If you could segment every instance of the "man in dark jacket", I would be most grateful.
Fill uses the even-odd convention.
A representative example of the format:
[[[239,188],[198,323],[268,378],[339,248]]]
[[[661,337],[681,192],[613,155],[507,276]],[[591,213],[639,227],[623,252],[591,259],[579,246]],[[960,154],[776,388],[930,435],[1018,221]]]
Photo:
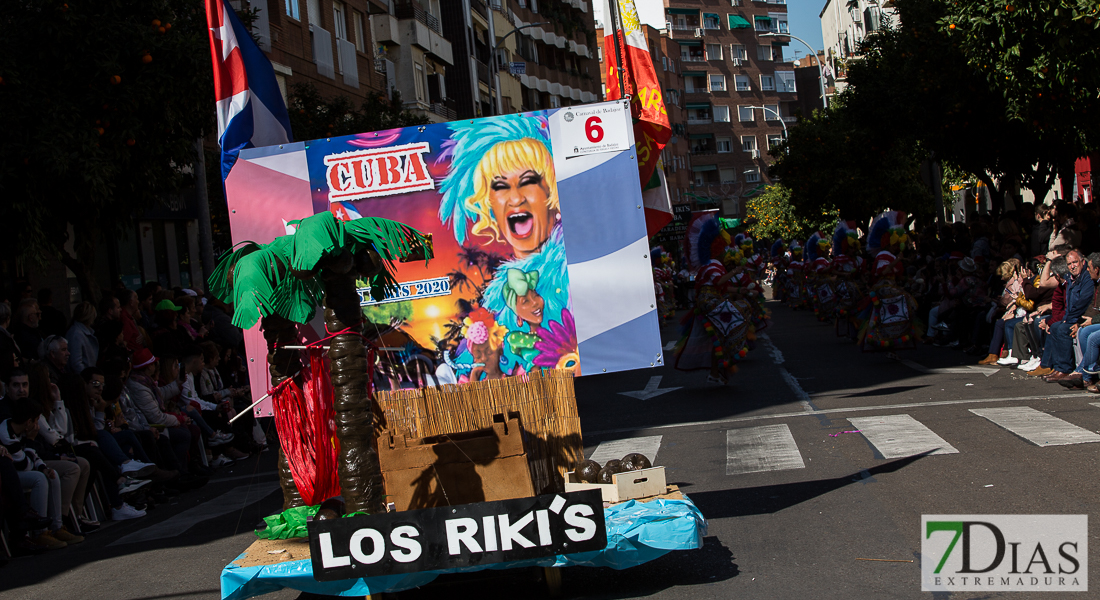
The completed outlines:
[[[1049,324],[1050,336],[1046,344],[1051,345],[1051,364],[1042,366],[1052,368],[1053,372],[1046,376],[1048,383],[1081,378],[1081,373],[1073,373],[1075,364],[1072,333],[1075,333],[1081,319],[1094,298],[1095,285],[1085,266],[1085,259],[1079,251],[1073,250],[1066,255],[1066,263],[1070,273],[1066,284],[1065,301],[1065,314],[1061,320]]]

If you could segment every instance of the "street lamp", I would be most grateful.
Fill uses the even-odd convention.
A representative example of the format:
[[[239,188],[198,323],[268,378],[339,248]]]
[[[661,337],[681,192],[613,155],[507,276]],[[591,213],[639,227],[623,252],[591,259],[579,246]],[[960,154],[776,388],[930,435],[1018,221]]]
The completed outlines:
[[[777,118],[780,122],[783,128],[784,134],[784,139],[788,138],[788,132],[786,124],[781,115],[773,109],[765,106],[749,106],[750,110],[761,109],[759,110],[770,112],[776,115]],[[766,120],[766,114],[765,117]]]
[[[800,38],[789,34],[782,34],[770,32],[768,33],[763,33],[758,37],[772,37],[785,36],[803,43],[814,57],[818,68],[818,75],[820,86],[820,92],[823,104],[823,108],[827,108],[827,101],[825,80],[822,67],[821,60],[817,55],[813,48],[806,42]]]
[[[500,86],[496,84],[496,79],[498,75],[499,69],[497,54],[496,50],[498,49],[495,31],[491,34],[491,59],[492,71],[490,74],[490,87],[495,89],[496,102],[494,105],[494,114],[498,114],[502,106],[502,96]],[[499,39],[501,43],[509,36],[523,29],[548,24],[548,22],[537,22],[517,27],[510,31]]]

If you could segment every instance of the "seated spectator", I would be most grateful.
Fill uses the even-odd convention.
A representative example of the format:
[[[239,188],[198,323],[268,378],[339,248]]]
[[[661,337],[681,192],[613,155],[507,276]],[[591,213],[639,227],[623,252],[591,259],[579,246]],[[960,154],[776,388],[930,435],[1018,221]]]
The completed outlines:
[[[183,475],[191,471],[188,454],[192,444],[192,433],[175,415],[168,413],[164,397],[173,398],[179,394],[179,383],[175,380],[161,387],[154,378],[158,368],[158,358],[144,348],[135,354],[133,368],[125,386],[135,411],[134,416],[140,416],[152,428],[158,431],[158,435],[167,435],[170,441],[177,460],[178,469]]]
[[[15,322],[11,328],[11,332],[19,349],[21,350],[24,361],[39,360],[38,350],[43,338],[38,325],[42,314],[36,299],[26,298],[19,303]]]
[[[40,531],[49,527],[51,520],[41,515],[28,505],[20,474],[15,468],[11,455],[4,445],[0,445],[0,505],[3,509],[0,513],[0,527],[6,526],[16,538],[13,543],[9,541],[9,545],[14,553],[31,553],[47,550],[45,546],[34,543],[29,539],[28,532],[33,530]],[[46,486],[45,476],[37,472],[27,473],[41,477],[41,486]],[[34,492],[35,485],[27,485],[28,491]]]
[[[67,329],[66,324],[66,319],[63,313],[52,305],[53,297],[53,291],[49,288],[43,288],[38,291],[37,297],[39,306],[42,312],[40,320],[39,329],[40,334],[44,337],[50,335],[64,335]]]
[[[81,373],[85,368],[95,366],[98,362],[100,347],[99,340],[95,337],[92,327],[96,320],[97,312],[94,306],[89,302],[85,301],[80,303],[74,311],[72,323],[64,337],[68,343],[69,357],[68,362],[69,372],[76,374]]]
[[[157,303],[154,318],[157,326],[152,332],[152,348],[154,355],[161,357],[169,355],[179,356],[184,345],[193,341],[189,334],[179,326],[179,313],[183,309],[168,298]]]
[[[123,345],[132,352],[147,345],[147,337],[139,322],[141,318],[141,306],[138,294],[128,289],[124,289],[117,292],[116,296],[121,306],[119,321],[122,327],[122,333]]]
[[[11,307],[5,302],[0,302],[0,374],[5,374],[17,367],[21,365],[21,351],[13,335],[9,330],[11,323]]]
[[[72,375],[69,365],[70,352],[66,338],[59,336],[47,336],[40,345],[41,362],[45,365],[51,381],[55,384],[59,384],[64,378]]]
[[[202,375],[205,364],[202,349],[197,345],[193,344],[186,347],[182,361],[184,381],[181,387],[181,398],[182,404],[191,408],[190,416],[196,410],[201,412],[195,423],[205,426],[204,433],[207,437],[207,446],[216,454],[222,454],[214,459],[213,466],[221,466],[242,458],[247,458],[247,454],[227,444],[236,437],[231,433],[223,433],[231,428],[229,420],[236,415],[228,395],[224,397],[212,393],[203,397],[195,380]],[[219,430],[205,431],[211,428],[211,424]]]
[[[44,462],[33,449],[26,447],[24,436],[34,431],[41,415],[38,405],[29,398],[21,398],[16,403],[11,417],[0,424],[0,443],[11,457],[24,488],[31,492],[30,500],[32,508],[40,515],[45,514],[50,521],[48,529],[42,530],[32,537],[32,542],[50,549],[62,548],[68,545],[82,542],[84,538],[73,534],[65,529],[63,522],[62,483],[58,473]],[[42,486],[40,478],[30,474],[35,472],[43,475],[47,485]]]

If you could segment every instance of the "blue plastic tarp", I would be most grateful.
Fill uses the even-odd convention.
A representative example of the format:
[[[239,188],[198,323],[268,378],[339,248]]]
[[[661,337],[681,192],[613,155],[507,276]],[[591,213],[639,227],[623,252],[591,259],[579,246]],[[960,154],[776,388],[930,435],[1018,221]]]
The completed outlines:
[[[583,566],[625,569],[651,561],[673,550],[688,550],[702,547],[708,523],[696,506],[685,496],[683,500],[661,499],[640,503],[633,500],[604,509],[608,544],[602,551],[553,556],[530,560],[445,570],[328,582],[319,582],[314,579],[310,560],[291,561],[267,566],[243,567],[231,563],[222,570],[221,587],[223,600],[241,600],[287,588],[319,594],[338,596],[358,596],[409,589],[425,585],[442,574],[468,572],[486,569],[506,569],[535,566],[552,567]]]

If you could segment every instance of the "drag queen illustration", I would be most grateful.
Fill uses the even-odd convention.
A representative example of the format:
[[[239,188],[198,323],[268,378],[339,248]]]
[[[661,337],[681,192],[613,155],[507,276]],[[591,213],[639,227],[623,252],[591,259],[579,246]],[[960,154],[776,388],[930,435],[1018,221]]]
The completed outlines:
[[[444,145],[439,161],[451,160],[449,170],[439,189],[443,196],[439,212],[440,221],[452,230],[459,245],[505,243],[511,248],[511,256],[497,268],[476,303],[495,320],[486,327],[506,327],[498,368],[486,368],[471,354],[469,340],[460,343],[454,363],[459,381],[523,374],[534,368],[576,368],[579,363],[575,327],[569,305],[565,250],[547,122],[541,117],[510,115],[479,123],[457,122],[450,125],[452,136]]]

